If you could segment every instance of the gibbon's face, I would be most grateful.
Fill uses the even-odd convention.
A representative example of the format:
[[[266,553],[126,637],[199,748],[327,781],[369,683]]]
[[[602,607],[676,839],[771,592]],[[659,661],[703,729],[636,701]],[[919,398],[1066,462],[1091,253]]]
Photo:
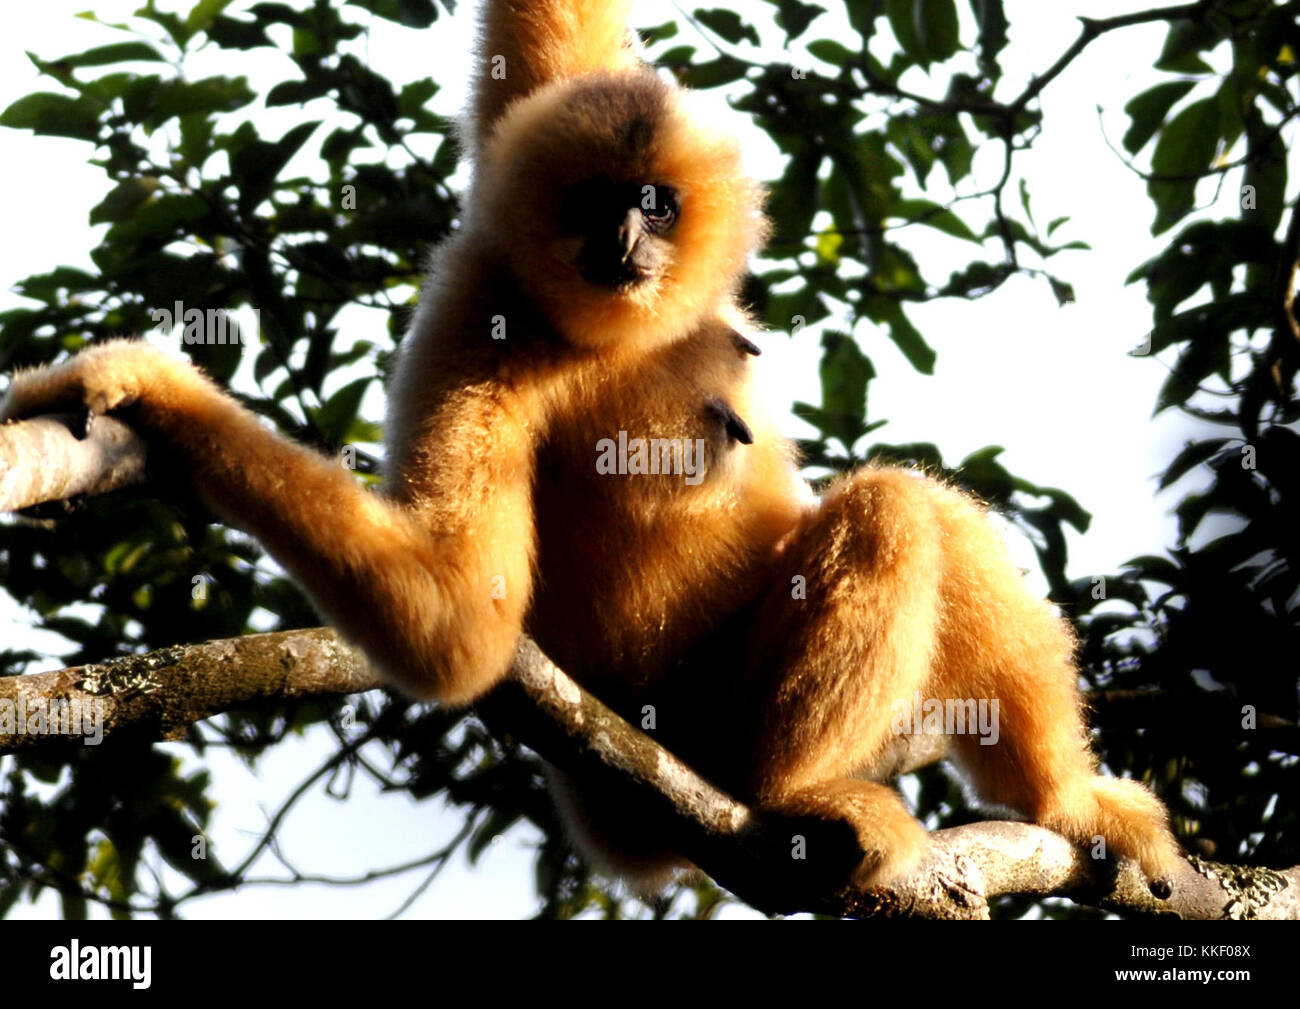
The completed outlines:
[[[673,259],[672,235],[680,213],[676,188],[666,183],[638,183],[605,178],[583,179],[566,189],[556,224],[558,234],[567,236],[577,271],[587,283],[614,292],[629,292],[644,285],[654,285],[661,281]]]
[[[669,342],[686,333],[735,291],[749,256],[764,236],[760,188],[741,172],[735,141],[689,115],[680,92],[648,71],[593,75],[546,86],[510,108],[485,145],[475,173],[483,216],[473,223],[507,259],[519,283],[565,337],[582,346],[604,346],[616,341]]]

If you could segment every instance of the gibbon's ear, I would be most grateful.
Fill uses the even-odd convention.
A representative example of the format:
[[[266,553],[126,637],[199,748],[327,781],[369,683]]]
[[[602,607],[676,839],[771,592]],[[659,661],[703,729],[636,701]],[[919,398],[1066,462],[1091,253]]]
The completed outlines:
[[[465,137],[471,150],[478,151],[508,105],[550,82],[600,70],[617,71],[634,68],[642,64],[627,26],[631,0],[486,0],[481,11],[474,95]]]

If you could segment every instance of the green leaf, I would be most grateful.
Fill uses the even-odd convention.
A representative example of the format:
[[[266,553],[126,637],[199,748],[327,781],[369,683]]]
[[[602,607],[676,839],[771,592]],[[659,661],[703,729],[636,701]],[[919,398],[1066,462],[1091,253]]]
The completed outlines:
[[[841,332],[829,331],[822,338],[823,353],[819,368],[821,378],[823,422],[830,425],[824,429],[830,435],[839,439],[846,451],[851,452],[853,446],[865,432],[865,419],[868,384],[875,376],[874,367],[851,337]]]
[[[322,144],[320,151],[321,157],[328,161],[341,164],[347,160],[353,150],[369,146],[369,142],[361,129],[350,129],[340,128],[333,131]]]
[[[357,415],[361,402],[368,387],[375,380],[371,375],[353,381],[340,389],[329,398],[316,413],[316,423],[326,441],[332,444],[342,444],[348,431]]]
[[[151,1],[144,7],[140,8],[135,12],[135,16],[150,20],[164,28],[171,38],[180,48],[184,49],[191,35],[185,27],[181,18],[173,12],[157,10]]]
[[[923,67],[928,66],[931,61],[928,48],[922,44],[915,26],[913,0],[885,0],[885,8],[890,27],[903,52],[915,62]]]
[[[798,0],[768,0],[778,8],[775,19],[777,24],[786,34],[788,40],[793,40],[803,34],[814,20],[826,11],[823,7]]]
[[[1226,380],[1230,367],[1230,344],[1227,333],[1205,332],[1201,338],[1188,344],[1183,350],[1160,391],[1153,414],[1157,414],[1172,406],[1183,405],[1199,390],[1203,382],[1212,375],[1218,375]]]
[[[84,96],[96,99],[105,105],[122,96],[131,83],[137,79],[139,75],[129,72],[107,73],[80,85],[81,92]]]
[[[1161,475],[1158,486],[1158,490],[1164,490],[1176,483],[1183,476],[1198,466],[1208,461],[1233,442],[1227,438],[1215,438],[1187,444],[1178,454]]]
[[[135,41],[110,44],[90,49],[78,54],[65,56],[54,62],[72,68],[96,66],[129,61],[163,61],[164,57],[152,46],[142,41]]]
[[[323,77],[318,77],[313,80],[300,80],[284,81],[272,87],[265,97],[267,107],[276,107],[296,104],[301,105],[328,94],[331,89],[331,82]]]
[[[683,82],[692,88],[704,89],[721,86],[743,78],[749,69],[748,64],[729,56],[721,56],[716,59],[702,63],[691,64],[682,71]]]
[[[185,29],[192,35],[206,30],[217,16],[221,14],[232,0],[199,0],[187,16],[185,22]]]
[[[933,143],[934,134],[930,118],[905,113],[891,117],[886,127],[886,134],[890,143],[901,152],[912,169],[918,184],[924,187],[936,159]]]
[[[811,231],[811,221],[817,207],[819,185],[817,175],[822,162],[822,153],[805,149],[787,163],[781,184],[775,187],[767,210],[775,228],[771,241],[774,246],[800,246]]]
[[[956,54],[961,47],[957,12],[954,0],[915,0],[913,7],[913,21],[918,42],[931,61],[940,62]]]
[[[659,57],[658,63],[662,66],[686,68],[690,66],[696,51],[695,47],[690,45],[680,45],[664,51]]]
[[[655,46],[677,36],[679,32],[679,25],[674,21],[668,21],[657,25],[639,28],[638,34],[644,41],[647,46]]]
[[[47,273],[29,276],[18,283],[17,289],[23,296],[51,303],[65,299],[67,295],[98,289],[101,280],[98,276],[70,267],[58,267]],[[7,329],[12,320],[9,313],[4,313],[0,318],[0,329]]]
[[[1171,23],[1163,49],[1155,65],[1156,69],[1174,73],[1205,74],[1212,72],[1212,67],[1197,55],[1202,51],[1214,47],[1223,37],[1206,21],[1176,20]]]
[[[294,28],[292,34],[292,55],[298,60],[322,55],[326,49],[326,45],[317,32],[311,28],[305,26]]]
[[[822,61],[837,67],[849,66],[856,62],[857,54],[840,43],[829,39],[820,39],[809,43],[807,47],[810,53]]]
[[[319,125],[319,121],[308,121],[293,128],[274,144],[255,139],[230,154],[232,179],[239,188],[239,207],[246,212],[251,211],[270,195],[276,178],[285,165],[302,146]]]
[[[863,310],[872,320],[888,324],[890,338],[917,372],[926,375],[933,375],[937,355],[905,314],[900,303],[891,299],[879,298],[872,300],[870,306],[864,305]]]
[[[982,60],[993,61],[1008,42],[1008,23],[1002,0],[969,0],[979,28],[978,43]]]
[[[963,179],[970,175],[974,154],[974,149],[960,121],[956,118],[943,117],[945,121],[933,140],[939,160],[944,167],[951,185],[955,186]]]
[[[980,244],[980,239],[961,218],[950,209],[927,199],[899,200],[891,210],[907,221],[933,228],[951,236]]]
[[[108,243],[119,244],[139,241],[145,239],[165,239],[176,235],[180,229],[191,225],[207,216],[210,210],[206,201],[197,195],[185,194],[164,194],[154,199],[141,203],[129,217],[119,221],[108,231]]]
[[[173,117],[194,113],[221,113],[234,111],[252,102],[256,97],[245,77],[231,78],[220,76],[213,76],[196,81],[170,80],[162,82],[153,98],[152,106],[147,117],[139,117],[154,127]]]
[[[1072,285],[1049,274],[1047,278],[1059,306],[1063,307],[1068,304],[1075,302],[1076,298],[1074,289]]]
[[[407,84],[403,86],[398,98],[398,108],[400,114],[409,118],[422,110],[427,103],[439,90],[439,85],[431,78],[425,78]]]
[[[945,296],[977,297],[990,292],[1002,284],[1009,277],[1010,269],[1005,263],[991,263],[978,261],[970,263],[965,269],[953,272],[940,293]]]
[[[187,164],[196,170],[201,169],[208,157],[214,150],[212,140],[215,127],[215,123],[213,119],[201,113],[193,113],[179,117],[181,137],[179,148],[181,154]]]
[[[1258,226],[1264,234],[1271,235],[1275,232],[1280,222],[1285,204],[1285,196],[1288,177],[1288,161],[1287,150],[1279,135],[1274,134],[1246,166],[1243,177],[1242,218]]]
[[[496,838],[500,836],[519,819],[519,813],[504,809],[492,809],[474,830],[467,844],[466,855],[470,866],[474,865]]]
[[[747,40],[756,46],[760,44],[760,38],[756,30],[742,19],[740,15],[733,10],[716,8],[714,9],[697,9],[694,13],[695,19],[733,45]]]
[[[765,324],[776,331],[793,333],[795,329],[810,326],[827,317],[829,313],[822,298],[814,285],[806,283],[796,291],[784,294],[773,295],[769,298],[764,315]]]
[[[1023,177],[1019,180],[1018,189],[1021,203],[1031,227],[1037,228],[1032,216],[1031,201],[1027,180]]]
[[[1124,108],[1132,123],[1122,139],[1123,147],[1134,155],[1147,144],[1160,128],[1171,108],[1195,87],[1194,81],[1173,81],[1157,85],[1143,92],[1129,101]]]
[[[94,224],[121,220],[131,214],[137,206],[153,195],[158,190],[159,180],[152,176],[143,176],[123,182],[110,191],[107,195],[90,213],[90,223]]]
[[[102,107],[90,100],[46,92],[37,92],[16,100],[0,114],[0,125],[23,129],[30,129],[40,135],[63,136],[86,140],[95,140],[100,130],[99,117]]]
[[[1215,98],[1207,98],[1192,103],[1181,111],[1160,133],[1152,159],[1152,174],[1170,176],[1193,176],[1206,171],[1219,146],[1219,110]],[[1157,215],[1151,233],[1159,234],[1175,224],[1194,208],[1195,201],[1196,178],[1152,180],[1147,188],[1157,206]]]
[[[265,25],[257,21],[248,22],[223,15],[215,18],[206,30],[206,36],[223,49],[250,50],[258,47],[275,45],[265,31]]]

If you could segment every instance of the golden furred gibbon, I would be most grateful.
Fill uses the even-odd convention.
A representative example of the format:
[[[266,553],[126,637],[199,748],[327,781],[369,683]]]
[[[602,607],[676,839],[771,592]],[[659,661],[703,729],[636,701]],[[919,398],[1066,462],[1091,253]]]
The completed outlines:
[[[858,881],[885,882],[915,865],[927,835],[884,779],[918,760],[917,736],[899,731],[900,712],[931,702],[996,702],[996,736],[955,733],[941,740],[981,796],[1087,845],[1103,837],[1110,854],[1135,858],[1152,881],[1168,877],[1177,853],[1161,804],[1138,782],[1100,777],[1086,737],[1068,627],[1027,590],[980,507],[960,492],[901,468],[865,467],[814,498],[798,475],[793,453],[752,393],[748,323],[735,301],[744,269],[764,236],[760,189],[742,172],[735,142],[692,113],[690,96],[640,63],[626,33],[626,3],[613,0],[487,0],[482,17],[477,87],[465,133],[475,166],[461,227],[438,253],[390,384],[386,497],[367,493],[337,464],[277,437],[193,368],[138,342],[104,342],[54,367],[16,376],[3,410],[11,419],[77,404],[115,412],[181,456],[200,495],[222,518],[256,536],[333,622],[404,692],[460,705],[500,681],[524,631],[570,674],[635,722],[653,705],[656,739],[734,796],[762,808],[849,822],[867,853]],[[651,884],[681,862],[634,807],[584,781],[557,777],[557,789],[577,835],[606,868]]]

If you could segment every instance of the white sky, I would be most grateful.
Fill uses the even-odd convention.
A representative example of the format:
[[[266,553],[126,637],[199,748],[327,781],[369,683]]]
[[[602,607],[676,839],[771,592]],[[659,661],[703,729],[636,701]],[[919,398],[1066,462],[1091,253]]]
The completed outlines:
[[[1093,45],[1044,95],[1045,133],[1017,166],[1030,180],[1036,221],[1073,217],[1055,238],[1087,240],[1094,251],[1061,254],[1050,265],[1075,285],[1078,303],[1060,309],[1044,283],[1016,278],[991,299],[925,305],[908,311],[939,356],[935,378],[917,377],[883,333],[857,333],[880,373],[870,390],[873,416],[891,418],[878,436],[889,441],[936,440],[950,464],[988,443],[1005,445],[1005,465],[1032,481],[1069,490],[1095,515],[1091,533],[1070,540],[1072,575],[1112,571],[1128,557],[1159,550],[1173,538],[1166,512],[1172,501],[1155,498],[1153,477],[1189,431],[1172,415],[1152,423],[1151,408],[1166,371],[1161,362],[1127,357],[1149,329],[1150,313],[1141,286],[1124,287],[1125,275],[1162,246],[1149,235],[1151,212],[1143,184],[1104,143],[1096,107],[1113,143],[1126,129],[1123,102],[1154,80],[1150,68],[1165,29],[1148,26],[1112,34]],[[0,307],[21,303],[7,288],[23,277],[64,263],[92,269],[88,253],[96,238],[86,215],[107,189],[102,170],[86,165],[89,148],[81,142],[0,129],[0,187],[10,194],[5,231],[15,240],[0,244]],[[402,797],[354,796],[345,804],[315,794],[290,819],[282,837],[305,871],[356,874],[429,851],[456,829],[460,818]],[[0,108],[34,90],[60,90],[56,82],[39,79],[23,50],[52,58],[128,37],[71,16],[90,5],[107,21],[121,20],[139,5],[135,0],[44,0],[10,19],[0,43]],[[451,866],[407,915],[423,917],[519,917],[534,911],[528,831],[514,830],[475,869]],[[214,758],[219,803],[217,842],[231,863],[256,835],[265,815],[334,744],[322,734],[303,742],[287,741],[266,757],[255,777],[231,760]],[[379,72],[405,81],[431,73],[444,87],[433,106],[454,113],[462,98],[474,3],[462,2],[454,19],[442,19],[423,35],[377,22],[366,55]],[[265,888],[196,903],[184,909],[192,917],[375,917],[395,909],[419,877],[362,888]],[[1008,0],[1012,39],[1002,59],[1010,75],[1045,68],[1075,37],[1074,11],[1099,18],[1149,6],[1100,0],[1068,4]],[[818,403],[818,335],[809,331],[796,340],[769,333],[759,362],[774,410],[780,410],[793,437],[808,432],[786,409],[794,399]],[[53,636],[33,637],[27,616],[0,594],[0,636],[58,650]],[[744,138],[760,176],[774,174],[766,139],[750,128]],[[676,13],[663,2],[641,2],[635,23],[658,24]],[[252,61],[280,59],[254,74],[254,87],[280,73],[284,58],[255,52]],[[196,63],[191,73],[248,72],[243,56],[213,68]],[[363,314],[356,317],[382,342],[382,320]],[[1024,543],[1012,547],[1022,566],[1033,567],[1032,554]],[[47,899],[30,913],[53,917],[58,908]],[[815,25],[805,38],[842,37]],[[280,110],[283,122],[302,121],[302,111]],[[919,75],[907,84],[941,95]],[[922,259],[930,277],[941,280],[944,270]],[[772,10],[765,4],[745,3],[741,13]],[[730,128],[746,130],[745,117],[732,113]],[[672,44],[702,41],[686,30]]]

